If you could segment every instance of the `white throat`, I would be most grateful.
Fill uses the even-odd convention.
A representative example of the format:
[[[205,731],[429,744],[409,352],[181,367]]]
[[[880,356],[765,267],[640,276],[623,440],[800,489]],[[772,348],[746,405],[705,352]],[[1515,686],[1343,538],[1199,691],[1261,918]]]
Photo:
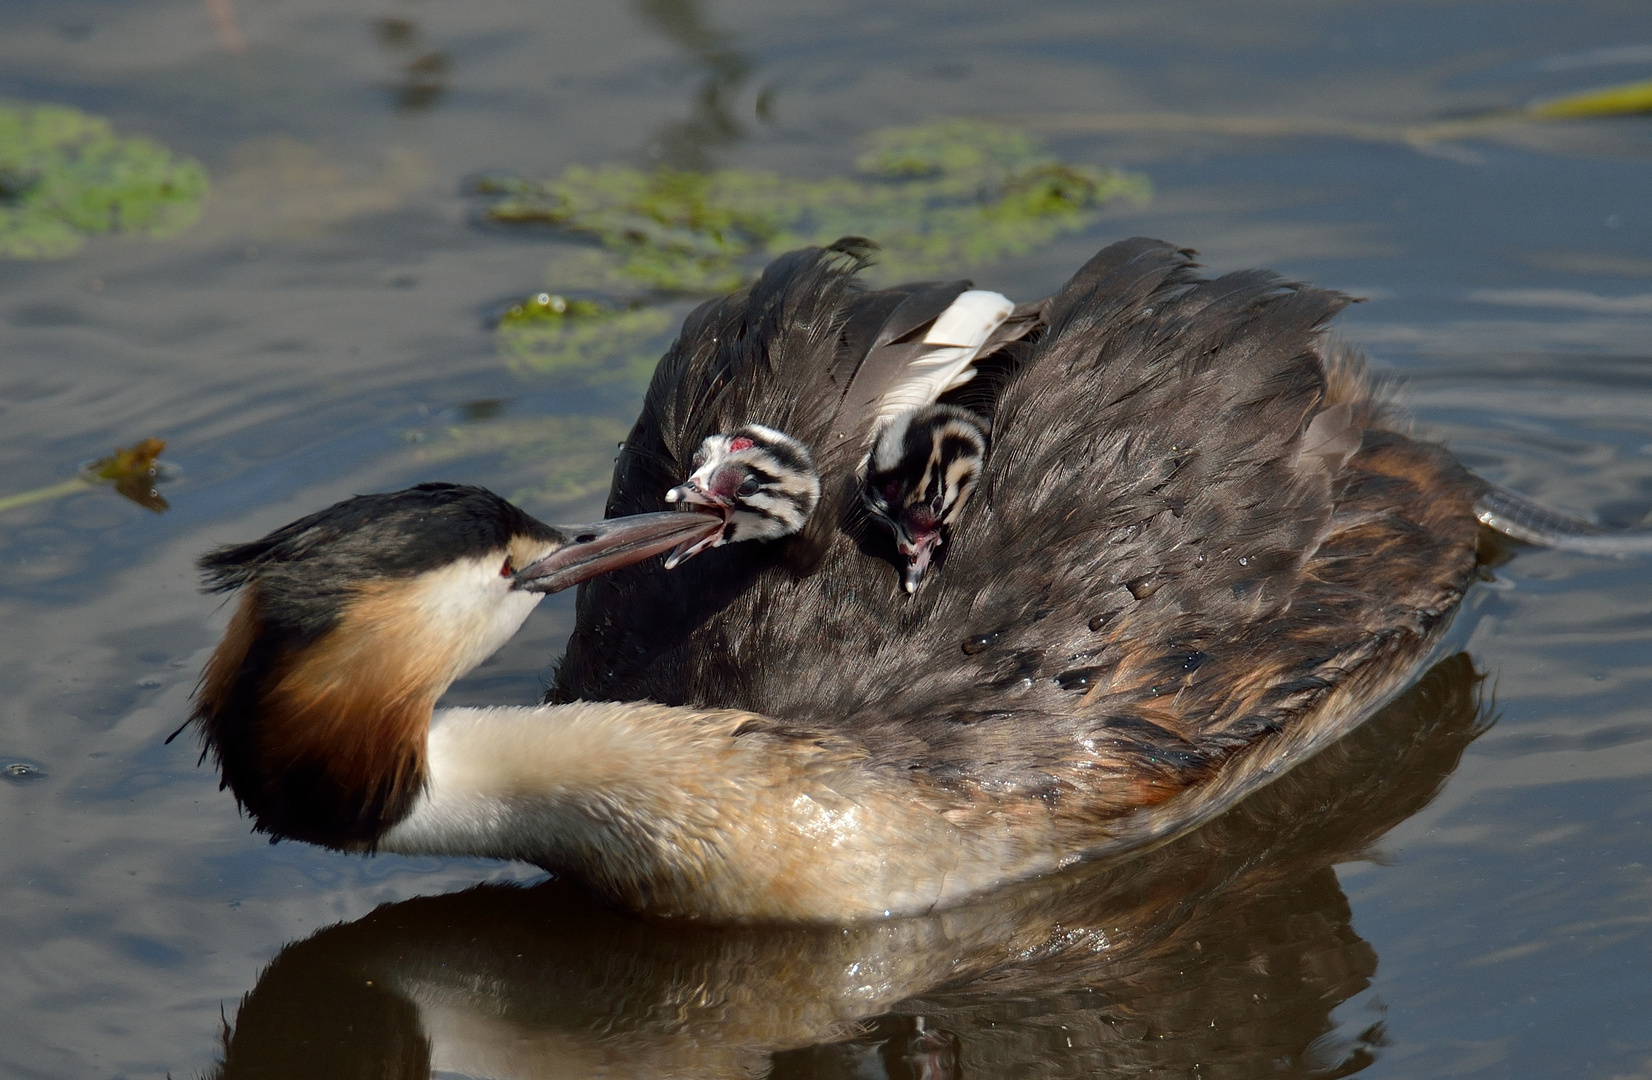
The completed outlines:
[[[500,573],[502,557],[492,555],[461,559],[449,565],[417,576],[408,593],[408,612],[416,625],[440,629],[443,636],[451,638],[448,672],[451,680],[462,677],[502,647],[519,629],[544,596],[540,593],[512,588],[512,579]]]

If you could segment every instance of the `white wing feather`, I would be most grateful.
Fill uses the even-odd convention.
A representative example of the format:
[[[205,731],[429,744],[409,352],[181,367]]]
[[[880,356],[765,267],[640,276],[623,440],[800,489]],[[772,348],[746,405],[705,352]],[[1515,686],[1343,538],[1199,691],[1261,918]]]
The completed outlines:
[[[936,320],[924,338],[924,344],[936,347],[923,353],[909,365],[904,375],[882,397],[868,432],[873,439],[886,423],[904,413],[932,404],[944,393],[968,382],[975,374],[973,361],[990,336],[1014,310],[1014,304],[1001,294],[984,290],[970,290],[962,293]]]

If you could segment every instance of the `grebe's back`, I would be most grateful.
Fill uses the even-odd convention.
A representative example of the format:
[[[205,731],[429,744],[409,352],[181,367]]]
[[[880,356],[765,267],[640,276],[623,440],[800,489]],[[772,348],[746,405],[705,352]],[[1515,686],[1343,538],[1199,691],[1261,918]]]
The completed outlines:
[[[909,597],[843,536],[817,573],[801,579],[778,566],[752,571],[749,551],[716,556],[750,577],[743,593],[712,596],[701,582],[642,564],[584,585],[579,621],[552,698],[636,698],[750,709],[786,728],[852,738],[879,767],[906,771],[961,790],[991,791],[1091,823],[1208,783],[1261,743],[1257,771],[1334,737],[1411,678],[1476,572],[1474,500],[1487,488],[1441,448],[1403,435],[1366,381],[1357,356],[1327,339],[1322,328],[1347,300],[1254,271],[1200,280],[1188,252],[1137,239],[1106,248],[1047,303],[1047,327],[994,405],[992,461],[964,512],[941,584]],[[637,479],[652,439],[680,437],[645,414],[622,462],[611,513],[656,510],[660,484]]]

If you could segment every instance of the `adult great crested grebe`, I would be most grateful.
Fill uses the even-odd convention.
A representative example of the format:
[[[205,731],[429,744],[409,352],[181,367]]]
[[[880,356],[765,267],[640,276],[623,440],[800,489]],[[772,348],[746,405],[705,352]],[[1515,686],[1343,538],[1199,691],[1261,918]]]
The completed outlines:
[[[1346,732],[1412,679],[1476,572],[1477,507],[1492,490],[1438,447],[1398,432],[1347,350],[1325,344],[1320,330],[1345,299],[1254,271],[1200,280],[1187,253],[1147,239],[1107,247],[1041,308],[1044,329],[1006,372],[991,407],[992,458],[958,520],[945,576],[910,598],[833,523],[805,561],[785,552],[808,538],[719,549],[674,572],[640,562],[586,583],[568,653],[545,707],[430,711],[435,697],[527,615],[508,555],[539,559],[565,544],[497,508],[476,511],[509,527],[428,529],[420,517],[324,512],[314,543],[286,544],[294,527],[204,560],[215,585],[243,589],[241,605],[205,676],[194,714],[230,785],[264,831],[347,849],[510,857],[577,874],[602,894],[639,911],[713,919],[840,920],[929,909],[1096,854],[1121,851],[1191,828]],[[747,403],[781,402],[846,345],[841,310],[857,302],[838,257],[820,250],[788,256],[754,289],[697,310],[662,363],[617,468],[610,514],[655,511],[702,440],[751,419],[796,432],[809,402],[742,418]],[[655,551],[682,539],[648,533]]]

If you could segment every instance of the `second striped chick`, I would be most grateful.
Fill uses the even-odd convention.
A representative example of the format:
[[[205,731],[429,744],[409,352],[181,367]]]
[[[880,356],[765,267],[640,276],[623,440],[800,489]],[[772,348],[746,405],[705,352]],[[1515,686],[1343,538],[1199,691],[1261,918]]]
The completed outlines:
[[[983,419],[974,413],[955,405],[933,404],[899,415],[880,429],[867,463],[862,499],[873,519],[892,532],[900,559],[904,590],[913,594],[921,584],[934,557],[971,496],[984,469],[989,441]]]

